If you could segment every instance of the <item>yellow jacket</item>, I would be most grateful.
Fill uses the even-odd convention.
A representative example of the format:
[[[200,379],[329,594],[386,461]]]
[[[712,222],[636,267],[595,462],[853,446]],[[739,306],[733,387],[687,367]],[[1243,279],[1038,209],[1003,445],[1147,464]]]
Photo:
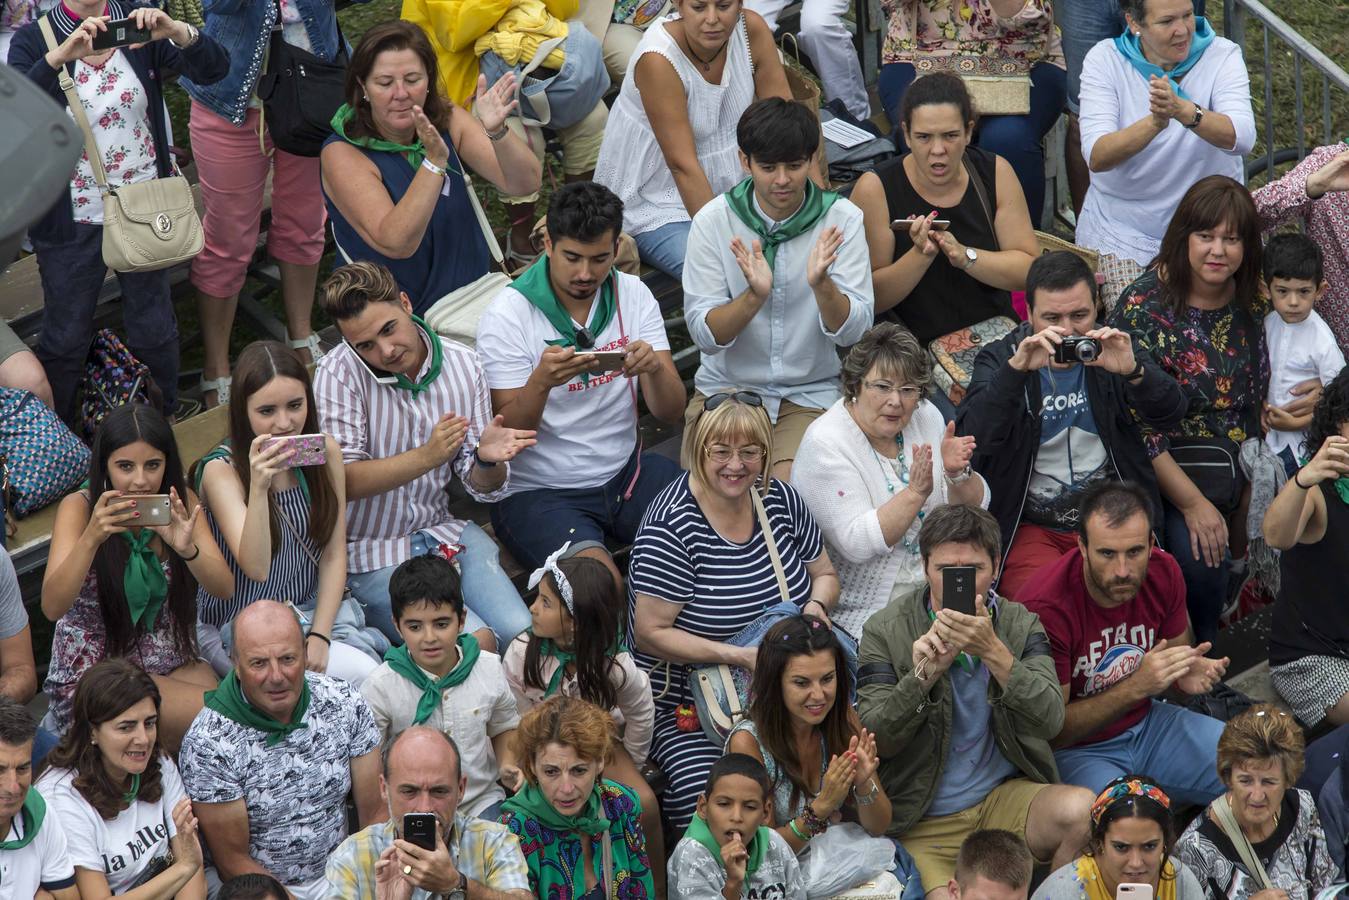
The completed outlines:
[[[580,0],[403,0],[401,17],[422,27],[427,34],[437,54],[442,89],[455,103],[466,104],[473,98],[479,71],[478,56],[493,50],[509,65],[528,63],[543,40],[568,35],[566,20],[578,13]],[[560,47],[550,53],[543,65],[560,69],[565,58]]]

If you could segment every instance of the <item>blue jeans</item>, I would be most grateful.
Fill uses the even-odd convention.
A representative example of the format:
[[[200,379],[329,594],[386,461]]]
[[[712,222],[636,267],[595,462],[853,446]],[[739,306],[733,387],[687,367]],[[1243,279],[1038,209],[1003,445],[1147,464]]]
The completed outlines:
[[[34,771],[38,769],[40,764],[51,750],[55,749],[59,741],[58,736],[39,726],[36,732],[33,744],[31,763]]]
[[[1217,567],[1210,567],[1201,556],[1197,559],[1192,552],[1189,530],[1182,511],[1164,501],[1164,537],[1167,551],[1173,555],[1180,566],[1185,581],[1187,606],[1196,642],[1212,641],[1216,635],[1221,614],[1227,601],[1230,577],[1230,553],[1224,547],[1224,558]]]
[[[1124,774],[1146,774],[1167,793],[1172,801],[1196,805],[1206,805],[1226,790],[1216,772],[1217,744],[1225,726],[1222,721],[1190,711],[1174,704],[1153,701],[1147,715],[1133,727],[1107,741],[1056,751],[1054,755],[1063,783],[1079,785],[1098,793],[1111,780]]]
[[[1066,78],[1064,70],[1047,63],[1040,63],[1031,68],[1030,113],[1018,116],[987,116],[979,119],[974,143],[983,149],[1003,157],[1013,168],[1023,189],[1032,221],[1038,226],[1044,203],[1044,155],[1042,141],[1062,113],[1065,104]],[[907,152],[899,112],[903,95],[916,76],[914,67],[907,63],[889,63],[882,66],[879,77],[878,92],[884,108],[895,128],[893,137],[900,154]]]
[[[691,226],[691,221],[670,222],[653,230],[633,235],[641,260],[677,279],[682,278],[682,269],[684,264],[688,234]]]
[[[94,333],[94,314],[107,270],[102,257],[102,225],[74,224],[74,238],[57,244],[34,239],[44,298],[42,327],[36,353],[46,372],[53,393],[56,412],[69,422],[75,420],[86,359]],[[122,293],[124,339],[132,353],[148,367],[163,396],[166,411],[172,411],[176,402],[179,367],[179,339],[167,268],[157,271],[116,274]]]
[[[633,542],[647,507],[660,491],[678,476],[681,470],[676,462],[658,453],[641,453],[641,468],[630,500],[624,500],[623,495],[634,474],[637,460],[636,453],[604,486],[581,489],[539,489],[514,494],[490,507],[494,532],[514,558],[529,570],[540,567],[549,555],[565,543],[592,542],[603,544],[609,537],[628,545]]]
[[[1066,58],[1068,106],[1073,113],[1077,114],[1081,71],[1086,54],[1099,41],[1121,35],[1125,26],[1125,20],[1120,8],[1119,0],[1058,0],[1054,5],[1055,21],[1061,30],[1063,50]],[[1195,15],[1203,16],[1205,8],[1205,0],[1194,0]]]
[[[499,563],[499,547],[477,524],[470,522],[465,525],[460,541],[464,548],[455,559],[459,566],[466,610],[463,632],[468,633],[488,626],[495,633],[499,649],[503,650],[519,634],[530,626],[532,620],[527,608]],[[394,624],[389,593],[389,583],[397,565],[348,576],[348,586],[365,611],[367,624],[379,629],[395,644],[404,643]],[[424,555],[435,547],[437,542],[428,533],[419,531],[410,536],[411,544],[410,556]]]

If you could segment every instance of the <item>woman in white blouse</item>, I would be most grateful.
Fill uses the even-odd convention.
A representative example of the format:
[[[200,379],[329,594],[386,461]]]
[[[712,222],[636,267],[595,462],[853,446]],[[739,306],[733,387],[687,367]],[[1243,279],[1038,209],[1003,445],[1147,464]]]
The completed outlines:
[[[926,398],[930,367],[925,351],[907,330],[893,322],[875,325],[852,347],[841,368],[843,397],[807,428],[792,471],[792,481],[819,524],[840,579],[841,596],[832,614],[833,622],[859,636],[868,617],[885,606],[896,591],[908,591],[925,581],[918,545],[918,531],[927,512],[946,503],[989,505],[990,494],[983,478],[969,467],[975,444],[973,437],[955,437],[953,427]]]
[[[1151,263],[1177,204],[1188,188],[1207,175],[1222,174],[1244,183],[1244,156],[1254,146],[1255,130],[1247,69],[1239,46],[1215,34],[1207,19],[1195,16],[1191,0],[1121,0],[1128,26],[1119,37],[1102,41],[1086,54],[1081,75],[1080,102],[1081,148],[1092,172],[1091,183],[1077,224],[1076,243],[1100,251],[1106,282],[1102,297],[1112,309],[1120,293]]]

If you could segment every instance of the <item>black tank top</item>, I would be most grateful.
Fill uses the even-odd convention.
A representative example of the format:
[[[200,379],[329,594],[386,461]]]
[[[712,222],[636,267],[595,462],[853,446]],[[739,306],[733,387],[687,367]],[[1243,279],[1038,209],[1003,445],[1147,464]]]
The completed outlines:
[[[1270,639],[1270,664],[1280,665],[1311,655],[1349,657],[1349,604],[1342,602],[1349,558],[1349,505],[1340,499],[1332,481],[1322,481],[1316,488],[1322,491],[1327,513],[1326,535],[1316,544],[1299,544],[1283,552],[1281,558],[1281,587],[1273,614]]]
[[[921,280],[904,300],[883,315],[908,327],[922,344],[995,316],[1016,317],[1009,293],[985,284],[951,264],[943,254],[939,252]],[[937,207],[938,217],[951,221],[950,231],[964,246],[990,252],[997,244],[993,228],[974,185],[970,183],[959,204],[950,208]],[[928,214],[934,205],[921,197],[909,180],[904,168],[904,157],[896,157],[877,167],[875,171],[884,189],[891,221]],[[965,152],[975,172],[985,185],[991,211],[997,215],[996,155],[971,145]],[[907,232],[895,231],[895,261],[913,247]]]

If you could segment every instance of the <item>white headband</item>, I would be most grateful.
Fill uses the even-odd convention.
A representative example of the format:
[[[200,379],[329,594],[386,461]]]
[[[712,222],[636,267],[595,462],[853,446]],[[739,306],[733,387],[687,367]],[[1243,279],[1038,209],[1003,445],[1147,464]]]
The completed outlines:
[[[545,574],[551,573],[555,580],[560,595],[570,615],[574,615],[574,598],[572,588],[568,580],[558,567],[558,562],[571,546],[571,542],[567,542],[547,557],[542,567],[535,570],[531,575],[528,582],[527,588],[532,590],[538,587]]]

